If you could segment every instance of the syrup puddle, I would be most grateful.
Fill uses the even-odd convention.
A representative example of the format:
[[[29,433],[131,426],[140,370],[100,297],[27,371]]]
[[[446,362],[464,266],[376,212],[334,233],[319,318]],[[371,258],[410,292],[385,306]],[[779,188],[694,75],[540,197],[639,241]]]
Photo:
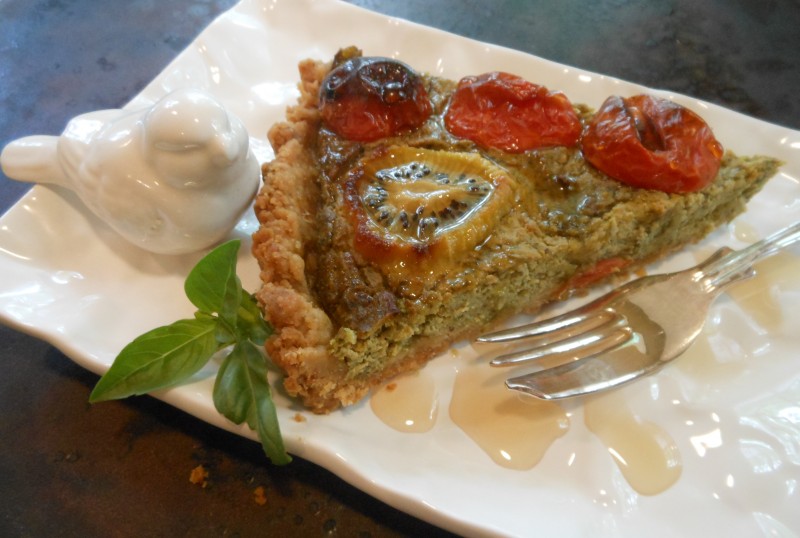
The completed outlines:
[[[753,316],[755,322],[759,324],[762,328],[770,332],[779,330],[783,320],[781,307],[771,290],[776,286],[780,289],[800,290],[800,258],[789,251],[785,250],[761,261],[755,265],[756,273],[755,277],[732,286],[726,292],[743,310]],[[752,226],[743,221],[734,221],[733,226],[733,233],[741,241],[752,243],[760,239],[761,235],[754,230]]]
[[[682,465],[678,448],[671,436],[654,423],[642,420],[629,409],[625,400],[618,390],[586,398],[584,406],[584,420],[587,428],[603,442],[628,483],[637,492],[644,495],[653,495],[663,492],[675,483],[681,475]]]
[[[800,291],[800,258],[785,250],[761,261],[755,266],[756,274],[753,278],[737,283],[726,290],[725,294],[739,306],[744,313],[751,318],[755,327],[751,330],[753,334],[749,336],[745,327],[737,339],[738,344],[747,348],[757,347],[757,343],[751,341],[759,335],[779,334],[785,320],[784,311],[778,298],[780,292],[789,290]],[[722,360],[717,355],[713,343],[724,337],[719,327],[709,322],[689,349],[676,361],[676,366],[695,379],[716,382],[729,380],[745,373],[747,369],[746,361],[738,360]],[[744,354],[741,349],[734,352],[724,353],[741,359]],[[724,333],[730,333],[733,329],[728,326]],[[707,257],[698,254],[698,261]]]
[[[400,377],[375,391],[370,399],[370,407],[377,417],[390,427],[401,432],[422,433],[429,431],[435,423],[438,412],[438,399],[434,381],[431,377],[420,372]]]
[[[746,372],[746,366],[743,361],[720,361],[712,345],[712,340],[718,336],[718,329],[709,326],[705,328],[694,342],[675,363],[675,367],[680,369],[695,380],[718,383],[736,378]]]
[[[506,389],[504,382],[509,372],[502,370],[487,377],[487,368],[467,367],[458,369],[449,410],[451,419],[499,465],[512,469],[523,470],[531,469],[540,461],[551,444],[558,438],[565,434],[569,427],[569,419],[565,411],[557,404],[540,400]]]
[[[800,258],[788,252],[784,251],[762,261],[755,266],[756,274],[753,278],[730,287],[726,293],[746,312],[751,315],[756,323],[768,332],[774,333],[780,330],[783,320],[782,308],[771,289],[776,286],[789,289],[800,289]]]

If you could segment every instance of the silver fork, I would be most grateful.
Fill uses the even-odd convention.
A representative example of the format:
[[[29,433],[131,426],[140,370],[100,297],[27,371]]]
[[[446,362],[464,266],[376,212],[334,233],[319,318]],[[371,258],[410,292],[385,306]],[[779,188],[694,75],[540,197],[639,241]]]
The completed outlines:
[[[628,282],[597,299],[576,309],[549,319],[484,335],[478,338],[478,342],[507,343],[520,341],[527,344],[525,349],[497,357],[491,361],[491,366],[513,366],[543,359],[562,358],[561,364],[507,379],[506,387],[544,399],[557,399],[607,390],[656,371],[685,351],[700,333],[712,302],[729,285],[751,277],[755,273],[751,266],[757,261],[771,255],[800,239],[800,221],[738,251],[724,247],[697,266],[675,273],[648,276]]]

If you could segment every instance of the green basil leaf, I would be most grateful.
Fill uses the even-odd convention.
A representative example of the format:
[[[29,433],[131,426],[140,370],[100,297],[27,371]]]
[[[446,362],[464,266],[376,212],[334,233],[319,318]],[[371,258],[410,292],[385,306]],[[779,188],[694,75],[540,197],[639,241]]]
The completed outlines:
[[[188,319],[178,321],[170,325],[151,330],[136,338],[121,351],[109,369],[96,385],[89,398],[90,402],[124,398],[129,396],[142,394],[176,384],[186,379],[202,368],[219,348],[216,336],[218,322],[213,319]]]
[[[236,344],[223,361],[217,373],[213,390],[213,401],[216,408],[221,414],[236,424],[241,424],[247,420],[252,393],[245,394],[244,388],[248,385],[247,361],[242,356],[242,346]]]
[[[289,463],[292,459],[286,452],[281,435],[276,411],[268,382],[265,358],[257,347],[248,341],[236,344],[221,366],[217,376],[213,392],[213,401],[218,411],[236,424],[247,423],[258,435],[265,453],[274,464],[281,465]]]
[[[197,263],[188,276],[185,282],[184,289],[187,297],[198,309],[206,313],[217,313],[221,319],[232,326],[236,326],[236,315],[241,301],[242,289],[241,283],[236,273],[237,255],[240,245],[240,240],[233,240],[220,245],[211,251]]]

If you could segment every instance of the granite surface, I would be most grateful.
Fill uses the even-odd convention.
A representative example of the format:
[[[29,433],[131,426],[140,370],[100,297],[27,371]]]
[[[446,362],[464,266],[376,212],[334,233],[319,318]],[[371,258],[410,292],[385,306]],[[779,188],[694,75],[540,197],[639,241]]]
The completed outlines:
[[[97,379],[48,344],[5,327],[0,327],[0,536],[362,536],[443,536],[447,533],[392,508],[355,489],[323,469],[300,459],[283,469],[267,465],[258,444],[223,432],[148,397],[90,407],[86,399]],[[403,0],[359,0],[352,3],[466,36],[530,52],[552,60],[656,87],[692,95],[781,125],[800,129],[800,30],[800,3],[789,0],[560,0]],[[70,118],[85,111],[121,106],[131,98],[232,1],[155,0],[1,0],[0,5],[0,146],[24,134],[58,134]],[[1,176],[0,211],[8,210],[29,187]],[[201,464],[211,472],[206,488],[189,483],[191,470]],[[256,503],[255,491],[263,486],[267,503]]]

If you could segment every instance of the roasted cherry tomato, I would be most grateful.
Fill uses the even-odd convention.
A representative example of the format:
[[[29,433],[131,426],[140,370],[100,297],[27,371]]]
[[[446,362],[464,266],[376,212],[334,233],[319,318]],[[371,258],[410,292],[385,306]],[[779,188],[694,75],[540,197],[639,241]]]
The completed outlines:
[[[584,156],[594,166],[608,175],[629,185],[672,193],[690,192],[702,189],[715,178],[720,166],[723,149],[704,120],[693,112],[669,100],[647,95],[638,95],[627,98],[612,96],[607,99],[585,130],[581,143]]]
[[[348,60],[333,69],[323,81],[320,91],[320,112],[325,125],[338,135],[353,141],[367,142],[396,135],[419,127],[431,114],[432,107],[421,78],[409,67],[403,63],[389,58],[369,57],[357,57]]]
[[[549,91],[544,87],[530,82],[518,76],[503,72],[492,72],[481,75],[466,77],[461,80],[451,99],[445,118],[445,125],[449,132],[458,137],[468,139],[483,147],[495,148],[512,153],[519,153],[536,148],[561,145],[568,146],[576,144],[581,132],[581,123],[572,105],[564,94]]]

